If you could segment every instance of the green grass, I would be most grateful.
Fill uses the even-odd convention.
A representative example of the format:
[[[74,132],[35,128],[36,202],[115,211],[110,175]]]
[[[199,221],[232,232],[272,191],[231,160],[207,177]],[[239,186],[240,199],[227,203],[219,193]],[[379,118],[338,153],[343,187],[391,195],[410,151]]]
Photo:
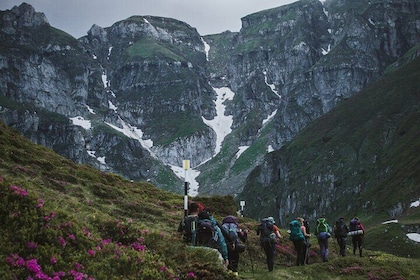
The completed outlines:
[[[0,212],[3,224],[0,230],[0,279],[25,279],[33,274],[28,268],[11,266],[21,258],[29,265],[30,260],[36,260],[43,273],[51,276],[55,272],[63,271],[68,275],[61,279],[70,279],[70,273],[80,274],[99,279],[232,279],[217,260],[217,256],[204,249],[185,247],[176,231],[177,225],[183,214],[183,196],[163,191],[148,183],[130,182],[117,175],[101,172],[85,165],[78,165],[41,146],[35,145],[24,139],[16,132],[0,123]],[[371,276],[378,280],[388,276],[409,279],[420,272],[413,259],[397,257],[377,251],[367,250],[364,258],[351,257],[339,258],[334,240],[331,240],[330,263],[320,263],[316,241],[311,248],[311,265],[303,267],[293,267],[295,255],[291,242],[287,240],[285,229],[280,229],[285,238],[278,246],[274,273],[267,273],[264,255],[255,232],[257,222],[247,218],[239,218],[240,225],[249,230],[247,249],[241,256],[239,268],[242,279],[310,279],[315,274],[324,279],[366,279]],[[237,213],[237,205],[233,198],[228,196],[194,198],[212,209],[216,219],[221,220],[225,215]],[[385,230],[392,234],[400,229],[391,225],[371,229],[367,232],[374,238]],[[17,192],[25,190],[27,195]]]
[[[177,54],[166,46],[151,38],[147,37],[143,37],[127,49],[128,58],[129,60],[140,59],[153,59],[157,57],[162,58],[168,58],[175,61],[185,62],[185,59],[181,56]]]

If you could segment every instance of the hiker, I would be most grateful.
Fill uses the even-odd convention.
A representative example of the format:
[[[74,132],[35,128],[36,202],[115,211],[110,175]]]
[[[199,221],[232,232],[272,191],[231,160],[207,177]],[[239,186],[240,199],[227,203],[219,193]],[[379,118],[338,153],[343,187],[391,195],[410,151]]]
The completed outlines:
[[[189,245],[194,245],[195,241],[195,234],[196,226],[198,218],[198,214],[200,210],[200,206],[198,203],[192,202],[188,205],[188,215],[184,217],[184,219],[179,223],[178,232],[181,232],[183,235],[183,240]]]
[[[320,249],[320,254],[323,262],[328,262],[328,256],[329,252],[328,245],[328,241],[331,236],[332,231],[331,227],[327,223],[325,218],[321,217],[322,218],[317,219],[317,225],[315,231],[315,235],[317,236],[318,242]]]
[[[224,218],[222,222],[222,228],[226,231],[228,235],[228,239],[226,239],[226,242],[228,250],[228,257],[229,263],[227,267],[229,272],[238,277],[238,267],[240,255],[245,249],[245,245],[242,243],[246,243],[247,239],[247,232],[240,229],[236,217],[229,215]]]
[[[307,250],[306,242],[305,242],[307,237],[308,238],[311,236],[306,232],[306,228],[304,224],[304,219],[302,218],[298,218],[290,222],[290,234],[289,239],[293,242],[295,251],[297,252],[296,265],[297,266],[306,264],[305,263],[305,258]]]
[[[266,255],[267,266],[269,271],[273,271],[274,265],[275,246],[277,242],[277,238],[281,239],[282,237],[279,230],[277,226],[275,226],[275,221],[273,217],[269,217],[263,219],[261,223],[257,229],[257,235],[260,235],[260,244],[264,251]]]
[[[341,217],[335,222],[334,229],[334,235],[336,239],[340,249],[340,256],[345,257],[346,253],[347,233],[349,232],[349,228],[347,226],[343,217]]]
[[[365,232],[365,228],[357,217],[355,217],[350,221],[349,226],[350,231],[348,234],[352,236],[353,251],[353,255],[356,255],[356,250],[358,247],[359,251],[359,256],[362,257],[362,248]]]
[[[210,214],[208,211],[204,210],[198,213],[198,216],[195,243],[196,246],[203,246],[212,248],[218,250],[222,257],[227,267],[229,263],[228,258],[228,252],[226,242],[221,230],[216,221]],[[211,228],[211,236],[208,236],[208,232],[203,231]]]

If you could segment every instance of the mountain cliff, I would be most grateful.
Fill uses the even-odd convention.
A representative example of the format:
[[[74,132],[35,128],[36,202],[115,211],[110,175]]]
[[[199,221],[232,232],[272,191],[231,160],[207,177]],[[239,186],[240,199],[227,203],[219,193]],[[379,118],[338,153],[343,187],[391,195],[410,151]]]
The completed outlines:
[[[198,182],[200,194],[240,194],[246,184],[246,179],[255,167],[265,163],[264,156],[268,153],[280,149],[311,123],[382,77],[387,68],[418,44],[420,7],[417,1],[302,0],[289,5],[262,11],[243,17],[241,31],[202,36],[186,23],[173,19],[149,16],[133,16],[107,27],[93,26],[84,37],[77,39],[51,26],[45,16],[26,3],[0,13],[0,116],[8,126],[14,127],[34,142],[49,147],[75,162],[89,164],[101,170],[120,174],[129,179],[150,181],[158,187],[175,192],[182,192],[182,160],[189,159],[196,177],[189,180]],[[325,183],[330,181],[321,176],[320,180]]]
[[[247,206],[250,215],[256,218],[275,212],[280,218],[280,223],[284,225],[296,216],[303,216],[312,221],[323,215],[335,220],[341,215],[375,215],[374,220],[400,217],[410,212],[411,204],[418,199],[420,175],[420,143],[418,139],[420,132],[420,57],[407,64],[399,61],[399,67],[395,66],[382,78],[356,95],[350,98],[310,124],[291,141],[278,150],[267,155],[263,163],[250,174],[245,189],[239,198],[248,201]],[[410,231],[415,218],[406,224],[406,232]]]

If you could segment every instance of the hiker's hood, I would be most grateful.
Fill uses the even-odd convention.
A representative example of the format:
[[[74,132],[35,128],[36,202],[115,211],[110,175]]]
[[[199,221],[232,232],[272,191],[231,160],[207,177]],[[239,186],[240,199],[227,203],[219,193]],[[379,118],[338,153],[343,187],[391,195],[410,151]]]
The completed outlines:
[[[230,216],[226,216],[223,220],[222,222],[223,224],[226,223],[232,223],[236,225],[238,225],[237,220],[234,216],[228,215]]]

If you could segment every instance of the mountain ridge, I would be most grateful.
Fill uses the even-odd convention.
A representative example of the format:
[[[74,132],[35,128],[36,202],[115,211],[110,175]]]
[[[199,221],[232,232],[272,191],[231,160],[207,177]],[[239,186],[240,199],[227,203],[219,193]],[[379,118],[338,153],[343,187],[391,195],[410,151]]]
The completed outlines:
[[[90,164],[103,171],[117,172],[134,181],[148,180],[161,188],[181,193],[182,179],[171,171],[171,166],[182,166],[182,159],[191,159],[192,168],[198,167],[199,194],[241,194],[249,173],[264,160],[264,155],[270,151],[279,149],[310,123],[381,77],[389,64],[400,58],[418,43],[419,30],[414,23],[418,20],[419,5],[415,1],[357,2],[358,9],[354,8],[355,1],[338,0],[322,2],[310,0],[297,2],[277,9],[266,10],[243,18],[243,28],[237,33],[228,32],[203,37],[187,24],[179,21],[149,16],[134,16],[105,28],[94,25],[86,36],[76,40],[67,34],[49,26],[47,21],[34,20],[38,15],[30,5],[23,5],[1,13],[1,81],[1,118],[36,143],[44,144],[76,162]],[[232,132],[226,136],[219,153],[215,155],[217,134],[204,122],[216,118],[216,90],[227,86],[234,94],[233,98],[224,102],[226,115],[232,116]],[[90,123],[90,130],[75,124],[74,120]],[[153,144],[146,147],[142,141]]]

